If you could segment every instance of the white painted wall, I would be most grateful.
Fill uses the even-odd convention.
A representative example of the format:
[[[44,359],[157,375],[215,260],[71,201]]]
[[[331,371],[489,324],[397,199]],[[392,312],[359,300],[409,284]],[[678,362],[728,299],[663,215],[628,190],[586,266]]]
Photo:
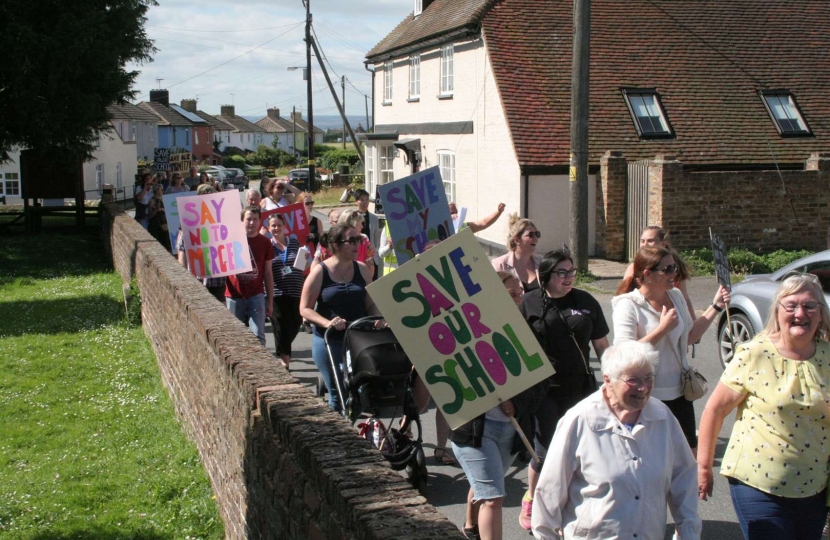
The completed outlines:
[[[86,195],[87,199],[94,199],[100,197],[91,190],[98,190],[96,170],[98,165],[103,165],[103,182],[118,187],[118,172],[120,163],[121,181],[121,187],[134,185],[137,172],[137,142],[125,142],[118,135],[116,131],[112,129],[102,133],[99,137],[99,148],[95,151],[91,160],[84,163],[83,167],[84,175],[84,190],[88,192]]]
[[[2,194],[6,196],[6,205],[23,203],[22,197],[9,194],[6,188],[6,179],[15,176],[20,181],[20,149],[13,149],[8,152],[10,159],[4,163],[0,163],[0,185],[3,189]],[[22,196],[22,181],[20,184],[20,193]]]
[[[138,122],[126,119],[113,119],[111,122],[114,128],[123,141],[127,142],[134,141],[136,144],[136,150],[137,158],[146,161],[152,161],[154,156],[154,150],[157,146],[157,137],[158,123]]]
[[[561,247],[563,243],[573,248],[570,241],[570,190],[569,175],[557,175],[533,176],[529,177],[529,217],[543,234],[537,246],[537,253],[543,254],[547,251]],[[588,255],[594,255],[596,246],[596,210],[595,203],[590,202],[588,213]],[[588,190],[588,197],[589,201],[595,201],[596,193],[597,175],[589,175]]]

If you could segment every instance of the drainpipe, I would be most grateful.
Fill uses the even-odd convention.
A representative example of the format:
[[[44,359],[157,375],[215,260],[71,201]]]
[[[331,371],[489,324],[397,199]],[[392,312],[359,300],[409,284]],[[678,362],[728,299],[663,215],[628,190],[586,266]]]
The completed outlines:
[[[526,172],[523,176],[524,191],[523,202],[523,210],[522,214],[523,214],[525,218],[529,219],[529,176]]]
[[[364,69],[368,71],[372,74],[372,85],[371,83],[372,91],[372,124],[376,123],[375,122],[375,77],[376,73],[374,69],[370,69],[369,65],[364,62]],[[372,126],[368,126],[368,119],[367,121],[367,132],[373,131]]]

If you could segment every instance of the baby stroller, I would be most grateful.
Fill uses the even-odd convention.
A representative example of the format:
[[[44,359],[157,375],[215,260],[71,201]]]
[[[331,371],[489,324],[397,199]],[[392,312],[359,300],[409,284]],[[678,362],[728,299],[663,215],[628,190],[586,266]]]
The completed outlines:
[[[329,346],[329,327],[324,334],[328,355],[337,384],[344,415],[353,423],[366,414],[371,415],[368,420],[361,424],[362,434],[377,447],[395,470],[406,470],[408,481],[418,490],[427,481],[427,470],[422,444],[422,428],[417,406],[413,394],[414,374],[411,363],[390,329],[374,329],[374,323],[382,317],[373,316],[359,319],[349,324],[345,332],[343,347],[343,370],[340,371]],[[389,430],[384,427],[379,417],[391,418]],[[399,429],[390,426],[400,414],[402,419]],[[417,430],[417,436],[412,435],[413,424]]]

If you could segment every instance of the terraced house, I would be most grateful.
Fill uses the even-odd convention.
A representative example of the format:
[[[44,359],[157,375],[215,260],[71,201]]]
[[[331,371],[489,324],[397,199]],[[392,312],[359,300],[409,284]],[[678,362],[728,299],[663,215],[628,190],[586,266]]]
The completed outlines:
[[[643,224],[659,224],[672,230],[678,247],[706,245],[710,226],[719,231],[730,244],[765,249],[780,247],[823,247],[830,219],[828,188],[830,160],[830,4],[825,0],[701,0],[689,3],[671,0],[592,0],[589,148],[589,252],[612,258],[625,259]],[[368,189],[430,166],[440,166],[448,198],[470,209],[471,220],[492,212],[501,200],[510,211],[531,218],[543,233],[540,251],[568,242],[569,188],[568,176],[572,41],[572,2],[567,0],[412,0],[413,11],[366,55],[366,64],[374,70],[374,133],[365,135]],[[479,233],[484,242],[504,243],[506,222]]]

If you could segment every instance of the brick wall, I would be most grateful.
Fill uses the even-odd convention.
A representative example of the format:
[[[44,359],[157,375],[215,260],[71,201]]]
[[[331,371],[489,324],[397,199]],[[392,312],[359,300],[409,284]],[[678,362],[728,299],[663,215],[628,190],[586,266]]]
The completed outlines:
[[[275,362],[274,357],[259,344],[258,340],[177,263],[174,258],[128,215],[108,205],[102,221],[107,248],[126,288],[135,277],[141,294],[143,326],[158,359],[162,377],[188,434],[195,440],[211,481],[228,539],[409,539],[462,538],[459,531],[398,475],[368,443],[356,435],[354,429]]]
[[[684,170],[682,161],[671,155],[659,155],[650,163],[649,180],[649,224],[658,225],[670,231],[672,245],[678,249],[710,247],[709,227],[719,234],[730,248],[744,248],[759,252],[767,252],[779,249],[801,249],[820,250],[827,249],[828,228],[830,224],[830,154],[814,152],[806,162],[804,170],[794,171],[754,171],[699,172]],[[597,215],[598,229],[603,228],[605,256],[612,259],[623,259],[624,251],[615,250],[620,236],[612,237],[611,231],[625,231],[625,211],[612,213],[610,205],[625,194],[625,177],[607,165],[609,153],[603,158],[602,175],[602,193],[598,193],[598,206],[605,204],[605,216]]]

